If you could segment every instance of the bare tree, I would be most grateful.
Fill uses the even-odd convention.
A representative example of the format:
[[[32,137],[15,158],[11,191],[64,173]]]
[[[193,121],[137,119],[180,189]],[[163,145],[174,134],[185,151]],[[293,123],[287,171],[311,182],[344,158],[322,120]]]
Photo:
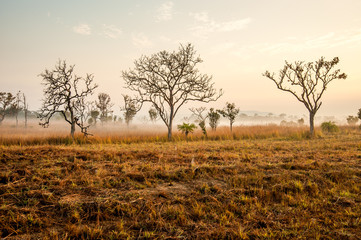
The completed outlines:
[[[0,92],[0,125],[4,119],[6,115],[10,114],[10,111],[13,106],[15,98],[16,97],[11,94],[12,93]]]
[[[236,116],[239,114],[240,109],[238,108],[236,108],[235,103],[228,103],[227,101],[226,106],[226,107],[221,110],[217,110],[222,116],[228,118],[228,119],[230,123],[230,130],[232,133],[233,124],[235,121]]]
[[[149,56],[143,56],[138,60],[135,61],[135,69],[122,72],[122,77],[125,79],[126,87],[131,90],[135,91],[139,94],[138,101],[142,103],[149,102],[154,106],[162,120],[168,128],[168,139],[172,140],[172,128],[174,118],[181,107],[186,103],[190,101],[195,101],[208,102],[217,100],[222,94],[222,89],[218,95],[211,81],[212,77],[205,74],[200,74],[197,65],[202,62],[201,58],[196,56],[196,52],[191,44],[187,44],[186,46],[180,45],[178,52],[171,52],[163,51]]]
[[[28,114],[29,110],[28,109],[28,105],[25,94],[23,92],[22,97],[23,106],[24,114],[24,121],[25,119],[24,124],[25,128],[27,128]]]
[[[111,104],[111,99],[109,95],[105,93],[99,93],[98,96],[98,101],[96,101],[96,105],[99,110],[100,115],[100,119],[102,123],[106,122],[109,118],[109,114],[111,114],[114,112],[110,109],[112,108],[114,104],[112,102]]]
[[[124,107],[120,109],[122,110],[120,111],[124,111],[124,119],[128,127],[129,127],[130,122],[131,122],[136,114],[140,109],[141,105],[136,99],[132,99],[130,96],[126,95],[122,95],[124,99]]]
[[[84,135],[84,136],[93,135],[89,133],[88,130],[91,124],[88,121],[91,114],[90,109],[90,102],[85,102],[85,98],[78,98],[75,103],[75,104],[77,111],[76,124],[80,127],[81,131]]]
[[[16,123],[16,127],[18,127],[18,118],[19,114],[23,109],[23,105],[21,97],[22,97],[21,95],[21,91],[18,91],[15,97],[14,103],[12,105],[11,111],[13,115],[14,116],[15,116]]]
[[[215,108],[210,108],[210,110],[207,115],[209,120],[209,124],[213,131],[215,131],[219,123],[220,117],[221,117],[219,113],[215,110],[213,109]]]
[[[317,112],[322,105],[321,98],[327,87],[330,82],[336,79],[346,79],[347,75],[340,72],[340,69],[331,72],[332,68],[339,63],[339,59],[337,56],[330,61],[326,61],[322,56],[318,61],[306,63],[302,61],[297,61],[293,64],[286,61],[284,67],[279,74],[278,79],[275,78],[275,73],[271,74],[268,70],[262,75],[272,80],[280,90],[291,93],[299,101],[304,104],[309,112],[310,132],[312,137],[314,134],[314,118]]]
[[[96,105],[96,101],[90,101],[86,103],[87,112],[88,116],[88,120],[87,120],[89,125],[96,126],[98,118],[100,114],[99,110],[98,112],[98,107]]]
[[[83,134],[88,135],[87,130],[89,126],[84,125],[83,119],[84,111],[83,105],[87,96],[92,94],[97,85],[93,83],[93,75],[89,74],[84,78],[78,76],[74,74],[74,65],[67,66],[66,62],[59,60],[54,70],[47,70],[39,75],[43,78],[44,94],[43,104],[39,114],[40,120],[40,124],[44,127],[48,127],[51,119],[54,114],[59,113],[64,117],[65,121],[71,125],[71,129],[70,133],[72,138],[74,139],[74,134],[76,125],[80,127]]]
[[[204,136],[207,137],[206,124],[206,120],[208,117],[208,115],[204,115],[204,112],[207,110],[206,107],[200,107],[198,108],[191,108],[189,109],[196,118],[197,118],[196,121],[201,129]]]

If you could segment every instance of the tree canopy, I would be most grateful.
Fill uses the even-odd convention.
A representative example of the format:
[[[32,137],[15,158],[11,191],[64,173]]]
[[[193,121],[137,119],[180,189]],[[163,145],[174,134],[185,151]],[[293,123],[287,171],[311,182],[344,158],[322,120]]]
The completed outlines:
[[[310,129],[311,135],[314,135],[314,117],[322,104],[321,98],[326,90],[329,83],[336,79],[346,79],[347,75],[345,73],[341,73],[340,69],[331,71],[339,62],[339,58],[335,57],[330,61],[326,61],[323,56],[320,59],[314,62],[310,62],[306,63],[302,61],[297,61],[294,63],[285,62],[285,66],[281,69],[278,77],[275,77],[275,74],[268,71],[266,71],[263,75],[273,81],[280,90],[291,93],[299,101],[306,107],[309,112],[310,118]]]
[[[203,60],[197,55],[191,43],[184,46],[181,44],[177,52],[172,52],[162,51],[150,56],[143,56],[134,63],[135,67],[131,70],[122,72],[122,76],[125,80],[126,88],[137,92],[138,96],[138,101],[142,103],[146,102],[150,102],[158,112],[159,116],[168,128],[168,139],[170,140],[172,136],[172,132],[173,120],[181,107],[189,101],[195,101],[208,102],[217,100],[222,94],[222,89],[218,94],[212,82],[212,77],[205,74],[201,74],[197,68],[198,64]]]
[[[74,140],[75,125],[80,126],[82,133],[87,134],[87,130],[89,126],[86,126],[84,120],[84,101],[87,96],[92,94],[97,85],[93,83],[93,75],[89,74],[84,78],[75,75],[74,70],[74,65],[67,65],[65,61],[59,61],[53,70],[46,70],[39,75],[43,78],[44,92],[44,97],[42,107],[39,114],[40,120],[40,124],[44,127],[48,127],[51,119],[55,113],[59,113],[63,116],[65,121],[71,125],[71,135]]]

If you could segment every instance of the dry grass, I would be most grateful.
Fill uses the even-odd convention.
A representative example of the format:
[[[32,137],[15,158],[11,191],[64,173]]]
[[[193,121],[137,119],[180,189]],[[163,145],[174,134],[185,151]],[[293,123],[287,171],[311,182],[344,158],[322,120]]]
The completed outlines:
[[[51,144],[47,137],[42,137],[40,142],[28,141],[20,142],[21,146],[12,139],[2,136],[0,148],[0,237],[7,239],[171,239],[179,238],[202,239],[361,239],[361,150],[360,133],[357,129],[343,128],[336,134],[324,135],[314,139],[308,139],[305,129],[284,129],[272,126],[268,127],[238,127],[231,136],[225,129],[217,135],[210,132],[210,141],[202,140],[200,132],[194,135],[192,141],[186,142],[179,136],[175,142],[163,142],[154,136],[130,139],[123,137],[96,137],[87,144]]]
[[[79,133],[76,133],[76,143],[81,144],[108,144],[152,142],[167,142],[167,131],[163,125],[135,125],[128,128],[124,125],[120,124],[109,124],[102,127],[99,123],[98,126],[90,130],[93,135],[85,138]],[[261,125],[259,126],[234,126],[232,134],[227,126],[221,126],[215,131],[208,130],[208,137],[203,136],[201,130],[197,129],[194,134],[189,134],[188,141],[211,140],[229,140],[252,139],[280,138],[297,139],[309,138],[308,127],[283,127],[276,125]],[[17,145],[28,146],[49,144],[53,145],[74,144],[69,135],[69,126],[59,122],[54,122],[51,127],[45,129],[35,124],[32,125],[26,129],[9,124],[0,126],[0,145]],[[173,131],[173,137],[174,141],[185,141],[185,136],[178,131]]]

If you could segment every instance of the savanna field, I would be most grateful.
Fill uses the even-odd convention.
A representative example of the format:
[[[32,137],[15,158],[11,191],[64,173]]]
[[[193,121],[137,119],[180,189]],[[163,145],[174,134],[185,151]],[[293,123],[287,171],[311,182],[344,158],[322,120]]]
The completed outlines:
[[[361,239],[361,130],[357,127],[341,127],[339,132],[331,134],[323,133],[317,128],[316,138],[308,138],[308,128],[268,126],[234,127],[233,134],[229,134],[228,128],[221,128],[209,133],[208,139],[203,138],[201,132],[195,132],[187,140],[180,134],[174,136],[174,141],[168,143],[165,134],[142,133],[130,133],[124,136],[109,132],[86,138],[77,135],[75,144],[66,134],[36,135],[29,130],[28,135],[18,135],[10,128],[2,128],[0,138],[0,236],[4,239]]]

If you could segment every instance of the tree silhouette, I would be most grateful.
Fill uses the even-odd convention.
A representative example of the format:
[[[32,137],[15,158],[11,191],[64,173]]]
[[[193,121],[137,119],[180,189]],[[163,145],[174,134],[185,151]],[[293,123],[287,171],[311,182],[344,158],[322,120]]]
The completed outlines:
[[[314,118],[317,112],[322,105],[321,98],[327,88],[329,83],[336,79],[346,79],[347,75],[344,73],[340,73],[339,69],[331,72],[332,68],[339,63],[339,59],[337,56],[330,61],[326,61],[322,56],[318,61],[305,63],[301,61],[297,61],[293,64],[286,61],[284,68],[280,70],[278,78],[276,80],[275,74],[267,71],[262,75],[272,80],[280,90],[291,93],[299,101],[304,104],[309,112],[310,132],[312,137],[314,134]]]
[[[15,94],[15,99],[11,107],[11,113],[14,117],[15,116],[16,123],[16,127],[18,127],[18,120],[19,114],[24,108],[22,101],[22,96],[21,91],[18,91],[16,95]]]
[[[44,127],[48,127],[51,119],[54,114],[59,113],[63,116],[65,121],[70,124],[71,128],[70,134],[73,139],[76,125],[81,128],[81,132],[85,135],[90,134],[87,132],[88,126],[82,120],[84,112],[84,101],[87,96],[92,94],[97,85],[93,83],[93,75],[89,74],[84,78],[78,76],[74,74],[74,65],[68,66],[65,61],[59,60],[54,70],[46,70],[39,75],[43,78],[44,92],[44,97],[42,107],[39,114],[40,124]]]
[[[168,139],[171,140],[172,136],[172,132],[173,120],[181,107],[187,102],[192,101],[208,102],[217,100],[222,94],[221,89],[218,95],[211,81],[211,77],[205,74],[200,74],[197,65],[202,62],[201,58],[196,56],[196,52],[191,44],[180,46],[178,52],[171,52],[163,51],[149,56],[143,56],[138,60],[135,61],[135,69],[122,72],[122,76],[125,80],[127,88],[134,91],[139,95],[137,100],[141,103],[150,102],[158,112],[160,117],[168,129]]]
[[[25,94],[23,92],[22,97],[22,101],[24,109],[24,121],[25,119],[24,124],[25,128],[27,128],[28,116],[29,110],[28,110],[29,108],[26,98]]]
[[[2,123],[5,118],[6,115],[10,114],[10,111],[14,104],[15,96],[14,97],[11,93],[1,92],[0,93],[0,124]]]
[[[219,113],[215,110],[213,109],[215,108],[210,108],[210,109],[207,115],[209,120],[209,124],[213,131],[216,131],[216,129],[219,123],[220,117],[221,117]]]
[[[150,120],[154,123],[156,122],[158,118],[158,114],[157,110],[153,107],[151,108],[150,108],[148,112]]]
[[[201,129],[204,136],[207,138],[206,124],[206,120],[208,117],[208,115],[204,115],[204,113],[206,110],[206,108],[204,107],[201,107],[197,108],[191,108],[189,109],[192,113],[197,119],[196,121]]]
[[[238,114],[240,110],[239,108],[236,108],[235,103],[228,103],[227,101],[225,109],[224,107],[223,110],[218,110],[219,113],[224,117],[228,118],[228,119],[230,123],[230,130],[232,133],[233,124],[235,121],[235,119]]]
[[[100,115],[100,119],[102,123],[108,121],[109,117],[108,115],[114,112],[111,109],[114,104],[112,102],[111,104],[111,99],[109,95],[110,94],[103,93],[99,93],[98,96],[98,101],[95,102],[96,106],[99,110]]]
[[[359,120],[357,116],[353,116],[351,115],[347,117],[347,123],[352,126],[356,125],[356,124],[358,121]]]
[[[124,111],[124,119],[128,127],[129,127],[130,122],[132,121],[136,114],[140,109],[140,104],[136,99],[132,99],[131,97],[127,95],[123,95],[124,101],[124,107],[120,109],[123,111]]]

